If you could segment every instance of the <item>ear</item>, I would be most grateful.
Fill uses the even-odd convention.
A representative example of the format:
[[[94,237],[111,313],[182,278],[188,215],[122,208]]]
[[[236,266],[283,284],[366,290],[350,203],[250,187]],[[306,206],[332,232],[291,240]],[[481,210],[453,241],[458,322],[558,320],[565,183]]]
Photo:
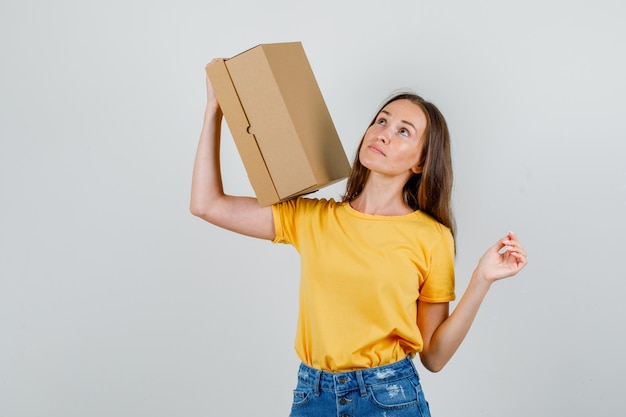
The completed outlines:
[[[411,168],[411,169],[414,174],[421,174],[423,172],[423,168],[421,164],[418,164]]]

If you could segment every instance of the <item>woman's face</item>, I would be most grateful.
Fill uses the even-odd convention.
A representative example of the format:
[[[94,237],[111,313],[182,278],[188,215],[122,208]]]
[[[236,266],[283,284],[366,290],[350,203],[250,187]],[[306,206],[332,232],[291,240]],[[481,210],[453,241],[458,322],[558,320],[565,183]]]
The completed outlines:
[[[408,180],[412,174],[421,172],[421,167],[417,167],[422,147],[422,140],[427,124],[427,120],[422,108],[406,99],[401,99],[392,102],[385,106],[378,114],[373,125],[369,127],[365,134],[359,153],[360,163],[371,171],[387,176],[400,176]]]

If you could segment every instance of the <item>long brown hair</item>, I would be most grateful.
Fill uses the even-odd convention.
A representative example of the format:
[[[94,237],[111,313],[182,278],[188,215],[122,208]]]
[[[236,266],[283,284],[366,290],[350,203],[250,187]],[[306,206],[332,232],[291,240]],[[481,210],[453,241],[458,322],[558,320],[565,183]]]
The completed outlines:
[[[422,172],[411,176],[403,188],[403,197],[406,204],[414,210],[419,210],[429,215],[445,226],[449,228],[454,236],[456,227],[451,205],[451,199],[453,180],[450,137],[446,121],[442,114],[434,104],[413,93],[403,92],[392,96],[385,102],[372,120],[368,127],[374,124],[379,112],[390,103],[397,100],[406,99],[419,106],[426,115],[427,124],[424,134],[421,154],[418,166],[422,167]],[[346,191],[341,200],[347,202],[351,201],[362,192],[370,170],[362,165],[359,158],[359,152],[363,142],[364,135],[357,151],[347,183]]]

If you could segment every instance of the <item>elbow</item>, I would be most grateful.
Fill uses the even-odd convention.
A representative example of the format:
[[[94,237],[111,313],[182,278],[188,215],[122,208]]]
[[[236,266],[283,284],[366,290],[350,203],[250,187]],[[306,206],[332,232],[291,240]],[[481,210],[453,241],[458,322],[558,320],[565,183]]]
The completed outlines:
[[[229,211],[233,209],[226,203],[225,199],[217,197],[216,198],[198,199],[192,199],[190,205],[190,210],[191,214],[219,227],[224,227],[226,221],[229,215]]]
[[[193,202],[190,205],[190,213],[195,216],[198,217],[203,217],[204,210],[198,205]]]
[[[206,191],[202,192],[197,191],[192,186],[192,190],[189,209],[191,214],[213,224],[219,222],[224,213],[224,210],[229,207],[225,207],[225,196],[223,193]]]
[[[200,204],[197,202],[192,201],[190,205],[190,212],[191,214],[204,220],[211,223],[215,223],[213,211],[215,210],[211,210],[212,206],[209,204]]]
[[[441,371],[443,369],[445,365],[424,365],[427,370],[433,373],[437,373]]]
[[[447,363],[447,361],[435,358],[430,355],[422,353],[420,355],[420,360],[424,367],[429,371],[433,373],[438,373],[444,368]]]

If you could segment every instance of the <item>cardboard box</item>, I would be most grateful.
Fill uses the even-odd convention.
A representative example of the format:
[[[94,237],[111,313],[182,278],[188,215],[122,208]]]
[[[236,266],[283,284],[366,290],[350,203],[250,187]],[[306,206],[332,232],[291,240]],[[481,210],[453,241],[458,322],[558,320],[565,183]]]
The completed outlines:
[[[303,48],[300,42],[262,44],[229,59],[216,61],[205,68],[213,87],[257,198],[261,206],[266,206],[304,194],[308,193],[346,178],[349,173],[350,165]]]

